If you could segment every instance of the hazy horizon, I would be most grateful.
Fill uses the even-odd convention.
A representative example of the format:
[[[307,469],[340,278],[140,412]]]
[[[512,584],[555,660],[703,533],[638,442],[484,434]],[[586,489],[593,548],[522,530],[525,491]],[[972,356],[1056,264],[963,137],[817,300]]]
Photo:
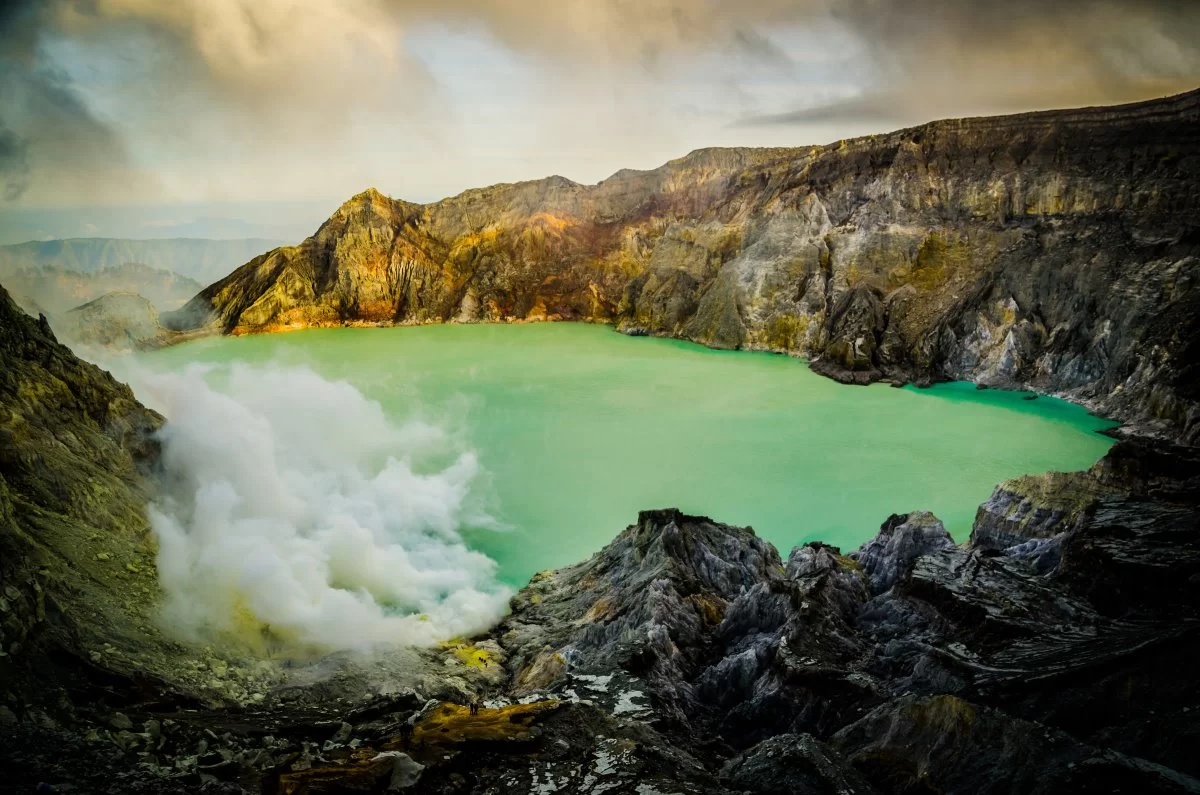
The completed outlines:
[[[332,6],[315,0],[188,0],[166,5],[133,0],[15,0],[0,7],[0,242],[88,236],[152,239],[175,237],[302,239],[347,197],[369,186],[410,201],[430,202],[474,187],[560,175],[590,185],[624,168],[651,169],[695,149],[716,146],[806,146],[887,131],[934,119],[1128,102],[1200,87],[1200,5],[1179,0],[1013,0],[1002,7],[976,0],[947,5],[939,0],[755,0],[697,3],[682,0],[530,2],[357,0]]]

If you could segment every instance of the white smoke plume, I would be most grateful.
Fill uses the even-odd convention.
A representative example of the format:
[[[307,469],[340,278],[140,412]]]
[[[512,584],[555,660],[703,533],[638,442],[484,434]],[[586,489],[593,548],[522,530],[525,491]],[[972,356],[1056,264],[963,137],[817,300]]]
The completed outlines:
[[[430,463],[448,440],[437,428],[417,422],[399,426],[350,384],[325,380],[310,369],[236,364],[215,372],[194,365],[182,374],[138,374],[132,379],[139,395],[169,418],[161,433],[165,495],[151,507],[151,521],[159,543],[158,569],[166,595],[165,620],[176,630],[193,635],[236,634],[245,639],[317,649],[365,649],[386,645],[425,645],[485,628],[503,614],[509,592],[495,580],[495,562],[465,546],[459,528],[489,524],[487,517],[473,507],[471,488],[479,467],[473,454],[465,453],[445,464]]]

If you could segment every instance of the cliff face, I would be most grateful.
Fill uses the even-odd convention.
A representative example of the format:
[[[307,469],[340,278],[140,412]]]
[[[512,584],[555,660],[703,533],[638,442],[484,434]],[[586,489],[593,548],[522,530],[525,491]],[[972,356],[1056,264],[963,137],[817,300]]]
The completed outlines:
[[[153,543],[144,507],[150,492],[146,474],[157,456],[152,435],[163,419],[137,402],[129,388],[98,368],[80,360],[56,340],[47,323],[25,315],[0,288],[0,642],[0,669],[10,703],[5,709],[62,700],[69,710],[70,699],[32,681],[113,683],[155,676],[162,668],[149,660],[167,645],[154,627],[153,604],[157,595]]]
[[[0,766],[15,789],[122,793],[213,792],[517,792],[654,793],[1200,792],[1198,687],[1193,663],[1200,651],[1200,457],[1195,450],[1125,440],[1089,472],[1024,478],[1002,485],[980,509],[970,543],[956,547],[935,517],[921,512],[887,518],[876,537],[850,556],[819,542],[798,547],[785,557],[751,531],[670,510],[649,511],[586,562],[538,575],[513,598],[510,614],[488,633],[435,648],[309,658],[218,657],[214,649],[164,638],[156,623],[153,548],[144,513],[158,459],[153,435],[162,418],[138,404],[129,389],[56,342],[46,323],[26,316],[0,291]]]
[[[557,319],[611,322],[624,332],[677,336],[717,347],[783,351],[812,358],[818,371],[845,381],[967,379],[985,384],[1060,393],[1126,420],[1161,423],[1193,440],[1200,435],[1195,341],[1200,338],[1200,92],[1128,106],[937,122],[907,130],[805,149],[701,150],[649,172],[623,171],[592,187],[557,177],[472,191],[427,206],[401,202],[369,190],[347,201],[308,241],[264,254],[203,291],[173,321],[178,328],[214,321],[226,332],[241,333],[317,325]]]

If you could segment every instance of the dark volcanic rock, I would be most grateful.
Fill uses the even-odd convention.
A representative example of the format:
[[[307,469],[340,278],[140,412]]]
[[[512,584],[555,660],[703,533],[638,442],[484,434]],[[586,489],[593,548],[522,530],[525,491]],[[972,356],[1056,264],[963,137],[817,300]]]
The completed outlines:
[[[809,735],[781,734],[762,742],[730,761],[722,772],[733,790],[770,795],[866,795],[875,791],[852,767],[833,750]]]
[[[834,307],[829,322],[829,339],[820,358],[812,365],[815,371],[844,383],[868,384],[880,379],[883,375],[877,365],[879,338],[885,329],[885,314],[879,296],[865,284],[858,284],[840,297]]]
[[[1188,793],[1200,791],[1200,782],[1164,767],[1114,752],[1083,745],[1064,733],[1012,717],[993,709],[977,706],[957,698],[943,695],[926,698],[905,696],[880,707],[834,736],[833,744],[884,791],[902,793],[967,792],[983,795],[1035,795],[1041,793]]]
[[[747,529],[733,528],[673,511],[644,511],[634,525],[586,563],[538,577],[512,601],[513,614],[496,630],[515,670],[516,692],[546,688],[568,669],[587,674],[626,670],[648,681],[665,708],[681,718],[696,701],[693,682],[710,660],[709,635],[730,631],[729,615],[739,616],[737,630],[747,625],[762,633],[777,629],[786,616],[787,605],[769,597],[773,585],[785,590],[784,568],[775,549]],[[747,665],[757,666],[755,649],[748,649]],[[753,589],[768,599],[746,599]]]
[[[648,511],[585,563],[539,574],[512,599],[512,613],[484,636],[425,651],[401,650],[351,662],[342,655],[316,661],[265,696],[235,699],[195,678],[234,679],[235,670],[271,670],[270,660],[217,665],[209,650],[169,642],[154,627],[152,549],[143,513],[160,418],[137,403],[127,388],[57,344],[45,321],[27,317],[0,293],[0,763],[12,787],[32,789],[41,781],[101,792],[384,792],[399,773],[420,792],[720,793],[724,792],[903,793],[1200,792],[1200,678],[1200,453],[1140,439],[1120,442],[1089,472],[1025,477],[1001,485],[980,510],[969,543],[955,546],[932,514],[890,516],[874,539],[850,555],[820,542],[797,547],[785,559],[752,531],[671,510]],[[358,218],[377,234],[387,229],[389,206],[372,196]]]
[[[937,551],[954,547],[953,540],[940,521],[930,512],[915,512],[905,515],[893,515],[882,525],[879,533],[875,538],[850,555],[862,565],[867,574],[872,591],[877,594],[889,589],[908,572],[915,559]]]

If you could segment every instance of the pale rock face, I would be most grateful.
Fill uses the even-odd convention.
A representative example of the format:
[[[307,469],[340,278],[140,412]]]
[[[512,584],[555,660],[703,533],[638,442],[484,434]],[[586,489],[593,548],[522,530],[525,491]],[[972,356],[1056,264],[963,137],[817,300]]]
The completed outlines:
[[[863,565],[873,593],[880,593],[887,591],[903,577],[917,558],[942,550],[954,547],[954,542],[940,521],[930,512],[915,512],[905,515],[892,515],[882,526],[877,537],[849,556]]]

